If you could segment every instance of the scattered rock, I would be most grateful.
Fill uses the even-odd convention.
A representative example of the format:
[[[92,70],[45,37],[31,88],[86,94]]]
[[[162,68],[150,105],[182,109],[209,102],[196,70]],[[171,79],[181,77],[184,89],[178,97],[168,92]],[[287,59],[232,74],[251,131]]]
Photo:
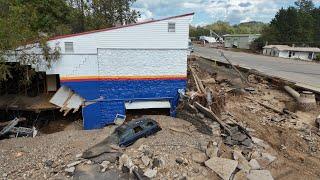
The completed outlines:
[[[221,178],[225,180],[229,180],[232,174],[236,168],[238,164],[238,162],[233,160],[222,158],[214,157],[205,162],[205,165],[211,169],[218,174]]]
[[[45,164],[46,167],[52,167],[52,166],[54,162],[53,160],[46,160],[44,164]]]
[[[256,159],[251,159],[249,163],[249,165],[250,165],[252,170],[257,170],[261,169],[260,165]]]
[[[144,173],[145,176],[149,178],[154,178],[157,174],[157,170],[155,169],[147,169]]]
[[[74,161],[76,162],[71,163],[66,166],[68,168],[75,166],[81,163],[83,161]]]
[[[252,137],[252,139],[253,143],[258,145],[259,146],[264,148],[268,148],[270,146],[268,145],[265,143],[264,142],[264,141],[258,138],[254,137]]]
[[[134,165],[131,159],[127,154],[123,154],[119,159],[119,169],[120,169],[124,166],[128,168],[130,170],[130,174],[136,166]]]
[[[149,157],[144,155],[144,156],[141,157],[141,159],[144,165],[147,166],[149,165],[150,161]]]
[[[252,170],[247,176],[248,180],[273,180],[273,178],[270,172],[271,171],[265,170]]]
[[[79,154],[78,155],[77,153],[76,158],[81,158],[83,154],[81,153]]]
[[[274,161],[276,160],[276,157],[268,153],[261,153],[261,157],[256,159],[263,168],[264,168],[266,167]]]
[[[210,141],[207,146],[206,150],[206,154],[209,158],[213,157],[217,157],[218,155],[219,147],[218,149],[218,144],[215,142]]]
[[[100,165],[104,168],[108,168],[108,167],[110,163],[109,161],[103,161]]]
[[[72,167],[66,168],[65,171],[68,175],[72,175],[74,173],[75,169],[75,168],[73,165]]]
[[[157,157],[153,159],[152,164],[152,168],[158,167],[157,168],[164,166],[165,166],[165,160],[164,162],[163,158],[159,157]]]
[[[175,159],[177,160],[175,161],[179,164],[180,164],[184,163],[184,159],[183,159],[179,157]]]
[[[249,163],[245,157],[243,156],[241,151],[240,150],[236,150],[233,152],[234,160],[237,160],[238,161],[238,165],[237,167],[241,170],[242,170],[247,173],[251,170],[251,165],[250,167]]]
[[[190,156],[192,156],[192,160],[197,163],[202,164],[206,161],[208,160],[207,155],[204,153],[194,153]]]
[[[240,170],[240,171],[236,173],[233,179],[236,180],[247,180],[246,176],[247,176],[246,172],[245,172],[242,170]]]

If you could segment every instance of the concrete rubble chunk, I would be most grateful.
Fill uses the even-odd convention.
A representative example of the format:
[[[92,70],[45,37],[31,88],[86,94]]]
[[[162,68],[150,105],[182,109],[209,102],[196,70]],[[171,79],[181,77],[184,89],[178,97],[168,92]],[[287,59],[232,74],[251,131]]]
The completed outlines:
[[[127,154],[123,154],[119,159],[119,169],[122,169],[123,166],[128,168],[130,171],[131,173],[135,167],[136,167],[133,163],[131,159]]]
[[[247,179],[250,180],[273,180],[273,178],[270,172],[271,171],[265,170],[253,170],[247,175]]]
[[[68,164],[67,167],[68,168],[75,166],[81,163],[83,161],[75,161],[75,162]]]
[[[164,166],[165,166],[165,162],[163,158],[161,157],[157,157],[153,159],[152,164],[152,168],[159,167],[157,168]]]
[[[213,157],[217,157],[218,155],[219,147],[218,149],[218,144],[215,142],[210,141],[207,146],[206,150],[206,154],[209,158]]]
[[[261,169],[260,165],[256,159],[251,159],[249,163],[249,165],[250,165],[252,170],[257,170]]]
[[[74,165],[73,167],[66,168],[65,171],[67,173],[70,175],[74,173],[75,169]]]
[[[192,156],[192,160],[197,163],[202,164],[207,160],[208,160],[208,158],[206,154],[204,153],[194,153],[190,156]]]
[[[148,166],[150,162],[150,158],[147,156],[142,156],[141,159],[144,165],[147,166]]]
[[[221,178],[225,180],[229,180],[232,174],[235,170],[237,168],[238,162],[233,160],[223,158],[213,157],[212,158],[205,162],[205,165],[218,174]]]
[[[250,166],[248,161],[247,160],[242,154],[240,150],[235,150],[233,153],[234,160],[237,160],[238,161],[238,165],[237,167],[241,170],[242,170],[247,173],[251,170],[251,166]]]
[[[236,173],[233,179],[234,180],[247,180],[247,176],[246,178],[247,174],[247,173],[242,170],[240,170],[240,171]]]
[[[277,159],[276,157],[268,153],[261,153],[261,157],[259,158],[257,158],[257,161],[262,165],[260,166],[265,167],[267,166],[273,162]]]
[[[155,169],[147,169],[144,173],[145,176],[149,178],[153,178],[156,177],[157,173],[157,170]]]
[[[268,145],[262,140],[258,138],[254,137],[252,137],[252,139],[253,143],[264,148],[268,148],[270,146]]]
[[[109,166],[110,162],[108,161],[104,161],[100,164],[103,168],[107,168]]]

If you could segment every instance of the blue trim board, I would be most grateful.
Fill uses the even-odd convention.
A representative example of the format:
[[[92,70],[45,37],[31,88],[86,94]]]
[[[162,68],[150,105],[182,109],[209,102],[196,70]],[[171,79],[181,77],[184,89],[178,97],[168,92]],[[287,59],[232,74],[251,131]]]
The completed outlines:
[[[109,81],[88,81],[64,82],[61,84],[70,88],[87,100],[97,99],[102,96],[104,100],[83,108],[84,130],[101,128],[112,123],[117,114],[126,114],[125,106],[125,102],[132,101],[161,100],[166,99],[170,101],[171,105],[170,112],[172,116],[175,116],[179,98],[178,89],[186,89],[186,80],[134,80],[116,81],[113,80]]]

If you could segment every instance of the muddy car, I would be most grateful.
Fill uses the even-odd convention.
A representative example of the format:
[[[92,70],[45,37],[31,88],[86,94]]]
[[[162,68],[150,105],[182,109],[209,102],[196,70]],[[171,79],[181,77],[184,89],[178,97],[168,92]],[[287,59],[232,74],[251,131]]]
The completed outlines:
[[[126,147],[131,145],[136,141],[141,138],[150,136],[161,130],[161,128],[157,122],[151,119],[146,118],[142,118],[142,119],[133,120],[126,124],[119,127],[115,130],[115,135],[116,133],[119,139],[118,144],[121,147]]]

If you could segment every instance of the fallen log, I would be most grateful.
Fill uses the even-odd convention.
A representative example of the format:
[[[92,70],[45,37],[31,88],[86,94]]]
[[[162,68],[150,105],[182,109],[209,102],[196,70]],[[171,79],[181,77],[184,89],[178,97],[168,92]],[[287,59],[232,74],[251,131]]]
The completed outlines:
[[[194,105],[198,110],[214,121],[218,122],[223,129],[228,132],[229,136],[230,135],[232,134],[230,129],[227,124],[220,120],[220,118],[209,109],[201,105],[200,103],[196,102],[195,101]]]

